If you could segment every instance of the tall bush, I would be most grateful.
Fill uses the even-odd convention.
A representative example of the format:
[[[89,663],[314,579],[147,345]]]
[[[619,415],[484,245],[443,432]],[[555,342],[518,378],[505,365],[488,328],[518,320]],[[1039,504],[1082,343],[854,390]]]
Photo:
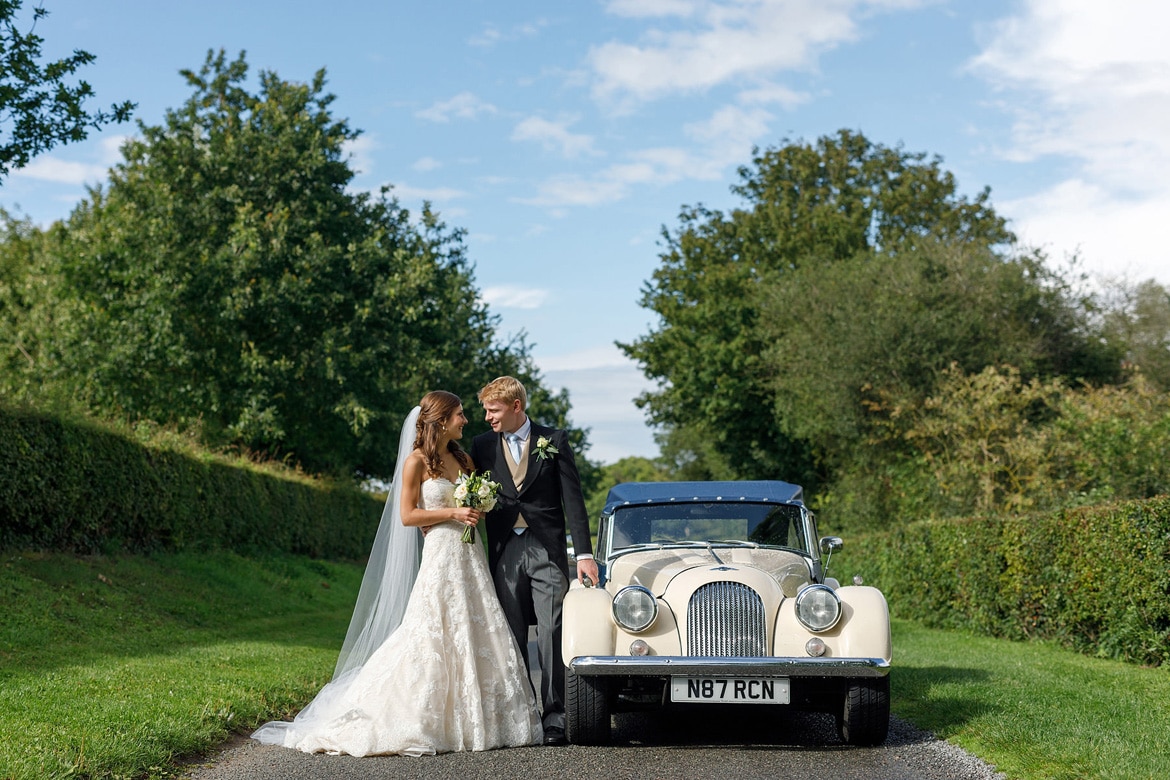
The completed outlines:
[[[379,501],[357,490],[348,480],[334,482],[268,473],[221,457],[205,456],[142,445],[130,438],[92,424],[70,422],[40,413],[0,409],[0,549],[55,549],[82,553],[223,548],[244,552],[284,552],[321,557],[357,559],[367,555],[382,507]]]
[[[885,592],[893,615],[944,628],[962,628],[1011,639],[1047,639],[1086,653],[1155,665],[1170,661],[1170,495],[1156,498],[1058,510],[1048,513],[927,521],[853,538],[833,563],[836,577],[859,575]]]
[[[871,406],[873,433],[865,449],[820,498],[820,509],[842,518],[847,529],[890,527],[921,519],[1050,510],[1114,499],[1139,499],[1170,493],[1170,396],[1134,370],[1123,385],[1072,385],[1060,379],[1026,379],[1012,366],[990,367],[973,374],[953,365],[940,374],[937,390],[922,401],[874,392]]]

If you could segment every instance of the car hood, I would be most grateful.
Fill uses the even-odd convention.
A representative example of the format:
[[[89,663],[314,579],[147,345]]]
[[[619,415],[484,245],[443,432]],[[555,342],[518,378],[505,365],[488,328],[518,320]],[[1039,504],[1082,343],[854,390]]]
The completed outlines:
[[[705,548],[667,548],[641,550],[623,554],[610,562],[607,571],[607,589],[629,585],[641,585],[660,597],[665,594],[672,581],[687,572],[695,569],[727,572],[718,579],[743,580],[750,570],[755,572],[757,577],[761,573],[774,580],[787,597],[794,596],[799,589],[812,581],[810,559],[790,550],[767,548],[716,548],[712,551]]]

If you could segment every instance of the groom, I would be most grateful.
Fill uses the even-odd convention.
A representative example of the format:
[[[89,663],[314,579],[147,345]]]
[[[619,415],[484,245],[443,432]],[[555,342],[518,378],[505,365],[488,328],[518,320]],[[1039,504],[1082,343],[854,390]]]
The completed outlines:
[[[487,384],[477,395],[493,432],[479,435],[472,442],[471,456],[479,470],[489,469],[500,486],[497,506],[485,519],[491,571],[499,600],[527,665],[528,626],[535,622],[540,666],[545,744],[565,744],[564,686],[565,670],[561,653],[561,610],[569,576],[565,538],[566,526],[571,534],[577,562],[576,579],[587,577],[598,582],[598,566],[593,559],[589,527],[577,466],[565,431],[535,425],[526,415],[527,395],[522,383],[506,375]]]

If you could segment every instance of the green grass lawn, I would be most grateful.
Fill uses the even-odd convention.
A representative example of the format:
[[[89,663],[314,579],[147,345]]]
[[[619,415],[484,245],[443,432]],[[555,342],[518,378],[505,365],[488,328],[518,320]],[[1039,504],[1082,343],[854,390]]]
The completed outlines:
[[[164,777],[173,774],[174,759],[206,749],[272,716],[293,714],[330,677],[360,579],[361,568],[288,557],[259,560],[223,554],[80,558],[63,555],[7,555],[0,571],[0,778],[113,778]]]
[[[291,716],[330,676],[360,579],[360,567],[287,557],[254,560],[227,553],[91,558],[8,553],[0,562],[0,779],[79,777],[130,778],[174,776],[176,760],[206,749],[269,718]],[[893,709],[897,715],[971,750],[1014,778],[1161,778],[1170,759],[1170,672],[1086,657],[1044,644],[1016,643],[925,629],[910,622],[894,621]]]
[[[894,713],[963,747],[991,763],[1012,778],[1164,778],[1170,759],[1170,669],[1143,668],[1112,660],[1091,658],[1044,643],[1022,643],[927,629],[912,623],[895,621],[892,702]]]

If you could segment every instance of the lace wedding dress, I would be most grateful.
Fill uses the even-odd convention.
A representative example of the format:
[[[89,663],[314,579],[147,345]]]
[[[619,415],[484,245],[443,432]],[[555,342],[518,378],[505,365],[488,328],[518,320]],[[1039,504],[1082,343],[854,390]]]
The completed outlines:
[[[542,740],[542,727],[525,667],[495,594],[482,545],[461,542],[462,524],[447,522],[432,527],[426,536],[419,571],[401,624],[364,665],[330,682],[292,722],[268,722],[251,736],[259,741],[311,752],[343,753],[355,756],[386,754],[419,755],[537,744]],[[442,478],[426,480],[422,486],[423,507],[429,509],[454,505],[454,484]]]

